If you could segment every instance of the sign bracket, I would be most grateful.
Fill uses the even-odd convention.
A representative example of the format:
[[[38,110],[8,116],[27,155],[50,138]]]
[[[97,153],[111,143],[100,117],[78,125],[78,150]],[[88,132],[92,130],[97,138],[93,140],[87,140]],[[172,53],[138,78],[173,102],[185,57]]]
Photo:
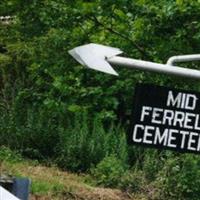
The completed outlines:
[[[172,65],[177,62],[185,62],[189,61],[200,60],[200,54],[188,55],[176,56],[170,57],[166,64],[164,64],[146,61],[136,59],[117,56],[123,53],[120,49],[102,45],[90,43],[92,44],[89,44],[77,47],[69,51],[69,54],[73,56],[80,64],[89,68],[113,75],[118,75],[118,73],[113,69],[111,65],[123,66],[126,67],[143,70],[156,72],[160,73],[173,75],[190,78],[196,79],[200,79],[200,70],[185,68]]]

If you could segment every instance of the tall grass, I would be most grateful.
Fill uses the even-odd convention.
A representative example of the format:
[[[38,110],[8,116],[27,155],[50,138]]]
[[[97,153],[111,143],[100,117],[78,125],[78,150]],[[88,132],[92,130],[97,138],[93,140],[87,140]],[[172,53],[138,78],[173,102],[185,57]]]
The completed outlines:
[[[63,169],[79,172],[83,172],[87,171],[92,172],[92,176],[97,179],[97,184],[102,184],[106,186],[119,187],[123,189],[135,192],[139,194],[143,193],[153,199],[190,199],[194,200],[198,199],[200,192],[199,186],[200,182],[200,167],[199,169],[200,160],[198,156],[184,154],[180,154],[169,151],[162,151],[134,146],[128,147],[126,143],[126,137],[123,128],[112,124],[104,126],[104,123],[97,117],[92,117],[85,113],[78,113],[74,114],[67,112],[61,112],[44,107],[37,108],[24,106],[19,108],[15,107],[7,111],[1,112],[0,119],[0,146],[6,146],[13,150],[16,150],[26,157],[37,159],[42,161],[49,160]],[[0,156],[4,158],[6,154],[9,159],[11,154],[7,151],[3,151]]]
[[[87,113],[79,113],[74,115],[70,114],[63,114],[43,108],[37,109],[32,108],[19,110],[15,108],[7,112],[3,112],[0,116],[0,145],[8,146],[9,148],[20,151],[24,155],[28,157],[41,160],[50,159],[52,160],[62,168],[74,171],[86,171],[92,166],[94,166],[101,161],[104,157],[115,153],[117,157],[125,162],[127,161],[127,151],[126,138],[122,128],[110,125],[108,128],[104,128],[102,121],[97,117],[92,118],[87,115]]]
[[[90,168],[98,163],[105,157],[112,154],[117,154],[118,158],[126,162],[128,154],[127,152],[127,148],[125,134],[121,128],[117,128],[111,127],[106,130],[103,126],[102,122],[98,118],[94,118],[91,124],[89,120],[86,115],[83,115],[75,118],[74,124],[67,128],[60,131],[60,137],[59,135],[60,141],[57,147],[57,156],[56,163],[63,168],[79,171],[84,171]]]
[[[35,158],[40,159],[47,158],[53,156],[54,152],[54,147],[58,140],[57,123],[54,122],[54,117],[48,111],[44,110],[40,110],[40,113],[37,109],[18,110],[12,109],[8,112],[3,112],[0,117],[0,145],[8,146],[9,148],[20,151],[25,155],[31,158]]]

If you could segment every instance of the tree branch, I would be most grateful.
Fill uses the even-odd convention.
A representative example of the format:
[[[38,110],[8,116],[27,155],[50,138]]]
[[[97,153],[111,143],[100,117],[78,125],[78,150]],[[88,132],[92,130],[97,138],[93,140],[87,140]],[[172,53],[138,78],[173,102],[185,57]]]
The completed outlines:
[[[108,27],[97,19],[95,16],[93,16],[89,18],[97,24],[97,25],[101,26],[105,29],[114,34],[130,42],[143,56],[147,59],[151,60],[153,58],[146,52],[145,52],[144,48],[143,48],[140,46],[134,41],[130,39],[130,38],[123,34],[117,31],[110,27]]]

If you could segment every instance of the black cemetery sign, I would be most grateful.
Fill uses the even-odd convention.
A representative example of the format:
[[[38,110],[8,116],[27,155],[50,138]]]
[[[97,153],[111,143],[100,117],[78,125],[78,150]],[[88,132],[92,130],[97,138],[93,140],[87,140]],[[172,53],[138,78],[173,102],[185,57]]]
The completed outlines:
[[[136,86],[135,93],[134,106],[132,114],[131,131],[129,132],[128,139],[129,143],[135,144],[162,149],[169,149],[183,152],[187,152],[200,153],[200,93],[193,92],[182,90],[173,89],[164,87],[157,86],[144,84],[140,84]]]

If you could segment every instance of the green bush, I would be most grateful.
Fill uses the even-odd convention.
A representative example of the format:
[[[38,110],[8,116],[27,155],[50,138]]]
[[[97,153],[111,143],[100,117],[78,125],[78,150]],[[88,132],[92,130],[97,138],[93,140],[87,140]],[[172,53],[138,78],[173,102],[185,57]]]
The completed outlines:
[[[146,149],[145,152],[143,160],[141,170],[142,168],[143,173],[144,173],[146,178],[149,182],[154,181],[158,173],[162,167],[163,167],[166,153],[169,153],[170,155],[171,151],[170,153],[165,151],[161,151],[153,149]]]
[[[158,174],[157,177],[155,185],[158,189],[157,199],[182,200],[195,200],[199,199],[200,193],[200,160],[198,156],[194,155],[182,154],[184,155],[174,156],[175,157],[170,156],[166,161],[164,166]]]
[[[129,192],[139,193],[145,189],[147,182],[145,177],[145,173],[143,171],[136,169],[138,168],[132,169],[128,169],[129,166],[128,166],[120,159],[115,155],[113,154],[109,156],[107,156],[94,168],[92,168],[91,173],[92,177],[94,177],[96,181],[97,185],[100,185],[108,187],[116,187]]]
[[[127,170],[121,177],[120,181],[118,185],[122,190],[127,191],[131,193],[141,193],[144,189],[145,188],[147,183],[146,181],[144,172],[140,170]]]
[[[87,115],[82,115],[82,117],[76,117],[74,122],[71,126],[64,129],[59,130],[59,134],[60,141],[57,146],[56,157],[56,162],[61,168],[65,169],[69,169],[73,171],[85,171],[89,169],[99,163],[104,157],[108,155],[115,154],[125,163],[128,155],[127,150],[126,138],[124,132],[120,129],[115,128],[111,128],[106,131],[103,127],[103,124],[99,118],[94,118],[92,124],[88,121],[90,121]]]
[[[0,118],[0,144],[8,147],[13,150],[18,150],[24,155],[30,158],[37,159],[45,159],[53,156],[54,152],[55,146],[58,142],[58,130],[59,126],[58,122],[57,122],[59,118],[56,119],[55,112],[51,112],[44,108],[37,109],[31,108],[25,110],[21,109],[14,108],[7,112],[3,112]]]
[[[115,127],[106,128],[100,117],[91,117],[85,112],[75,114],[69,111],[62,110],[62,113],[59,109],[46,106],[41,106],[37,108],[23,105],[22,102],[16,102],[8,112],[3,112],[0,116],[0,144],[9,147],[10,149],[20,151],[25,156],[29,158],[45,161],[46,160],[50,160],[55,161],[58,166],[64,169],[75,171],[85,171],[90,169],[94,165],[98,164],[106,155],[115,154],[125,163],[127,160],[128,155],[125,135],[123,130],[119,127]]]
[[[125,171],[125,167],[123,162],[114,155],[111,155],[106,157],[95,167],[97,168],[92,169],[91,172],[93,176],[96,180],[98,185],[103,185],[109,187],[117,187],[119,184],[122,176]]]
[[[22,158],[20,154],[16,152],[11,151],[10,149],[4,146],[0,146],[0,162],[4,161],[13,162],[17,162],[22,161]]]

